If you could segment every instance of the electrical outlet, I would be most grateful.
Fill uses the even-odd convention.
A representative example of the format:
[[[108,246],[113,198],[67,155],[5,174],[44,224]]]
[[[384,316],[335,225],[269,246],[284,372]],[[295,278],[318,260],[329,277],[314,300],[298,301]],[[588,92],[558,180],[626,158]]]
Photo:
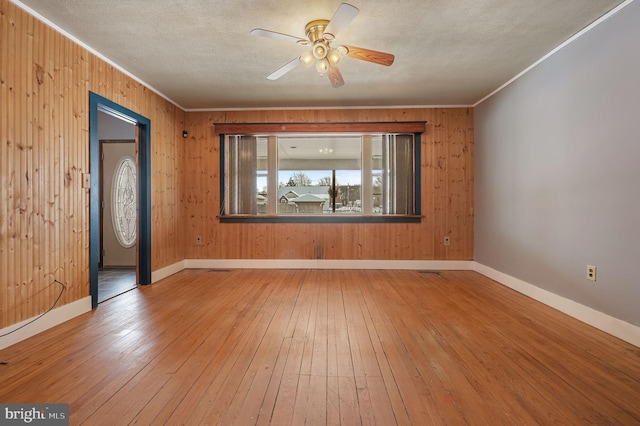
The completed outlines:
[[[596,281],[596,270],[597,270],[596,266],[592,265],[587,265],[587,270],[586,277],[587,279],[592,281]]]
[[[202,238],[201,236],[197,236],[196,239],[196,245],[202,245]]]
[[[444,244],[445,246],[449,246],[450,244],[450,236],[444,236]]]

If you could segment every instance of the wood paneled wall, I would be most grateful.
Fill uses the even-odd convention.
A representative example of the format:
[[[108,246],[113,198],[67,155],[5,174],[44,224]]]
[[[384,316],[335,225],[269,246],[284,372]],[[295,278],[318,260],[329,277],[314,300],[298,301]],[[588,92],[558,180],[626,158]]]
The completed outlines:
[[[156,270],[187,258],[270,259],[473,259],[473,109],[407,109],[186,112],[36,19],[7,0],[0,0],[0,329],[43,313],[54,303],[60,288],[53,280],[59,280],[68,286],[58,306],[89,296],[89,190],[82,188],[81,175],[89,172],[89,90],[147,117],[151,120],[152,182],[152,270]],[[422,143],[422,224],[219,224],[219,150],[212,122],[336,122],[428,120]],[[443,246],[443,235],[451,235],[451,246]],[[182,129],[190,130],[188,140],[182,139]],[[202,244],[196,244],[196,236],[202,236]]]
[[[182,163],[184,114],[182,110],[6,0],[0,2],[0,329],[45,312],[53,303],[61,289],[53,280],[64,282],[67,287],[58,306],[89,296],[89,190],[82,188],[81,175],[89,172],[89,90],[97,93],[150,119],[152,152],[152,270],[158,269],[184,259],[184,242],[181,231],[180,184],[179,168]]]
[[[190,135],[185,144],[185,156],[183,204],[186,221],[186,258],[199,259],[307,259],[468,260],[473,259],[473,110],[469,108],[425,108],[419,109],[280,110],[209,112],[187,112],[186,123]],[[219,187],[219,138],[212,123],[271,122],[335,122],[420,121],[428,121],[426,132],[422,135],[422,221],[418,224],[257,224],[219,223],[220,200]],[[451,246],[444,246],[443,241],[445,234],[451,237]],[[196,240],[197,236],[203,238],[199,244]]]

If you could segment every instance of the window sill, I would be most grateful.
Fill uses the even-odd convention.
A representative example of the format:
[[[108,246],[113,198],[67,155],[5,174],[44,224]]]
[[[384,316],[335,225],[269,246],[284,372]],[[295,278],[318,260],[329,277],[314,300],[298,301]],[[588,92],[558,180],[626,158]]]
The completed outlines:
[[[220,216],[220,223],[420,223],[422,218],[420,215],[377,215],[373,216],[353,215],[308,215],[301,214],[297,215],[280,215],[276,216],[262,215],[230,215]]]

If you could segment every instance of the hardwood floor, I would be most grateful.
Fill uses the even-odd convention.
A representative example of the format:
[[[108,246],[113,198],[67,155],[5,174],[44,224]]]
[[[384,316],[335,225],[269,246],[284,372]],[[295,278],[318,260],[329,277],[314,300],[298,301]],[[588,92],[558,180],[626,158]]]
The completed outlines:
[[[0,352],[0,384],[1,403],[70,403],[71,424],[190,424],[284,425],[505,424],[616,424],[640,424],[640,349],[592,328],[498,284],[474,272],[323,270],[187,270],[150,286],[138,288],[101,304],[99,308]]]

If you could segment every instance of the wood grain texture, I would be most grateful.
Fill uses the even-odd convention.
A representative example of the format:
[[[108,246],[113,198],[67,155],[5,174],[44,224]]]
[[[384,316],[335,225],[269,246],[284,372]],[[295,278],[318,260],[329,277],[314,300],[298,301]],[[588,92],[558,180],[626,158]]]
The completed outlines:
[[[348,50],[347,56],[353,57],[353,58],[370,62],[386,66],[389,66],[393,64],[395,58],[392,54],[384,52],[377,51],[351,46],[343,46]]]
[[[383,132],[394,133],[423,133],[426,127],[424,122],[387,122],[383,123],[371,122],[349,122],[313,123],[309,122],[303,123],[290,122],[288,123],[212,123],[217,134],[263,134],[268,133],[272,134],[287,133],[329,133],[333,132],[338,133],[379,133]]]
[[[185,146],[187,166],[184,172],[183,208],[186,220],[185,239],[185,258],[218,259],[313,259],[466,260],[473,259],[473,111],[469,108],[431,108],[419,109],[228,111],[204,112],[187,112],[186,121],[190,136]],[[422,221],[418,224],[244,224],[219,222],[220,195],[219,190],[220,175],[219,138],[212,123],[311,123],[392,122],[396,121],[427,122],[426,130],[423,134],[421,155]],[[451,236],[451,246],[443,246],[444,235]],[[202,242],[196,243],[196,237],[202,237]]]
[[[89,91],[95,92],[149,118],[152,123],[152,231],[155,248],[152,252],[152,270],[184,260],[184,244],[181,231],[180,178],[183,151],[180,144],[184,120],[183,111],[6,0],[0,0],[0,316],[0,329],[38,315],[51,307],[59,292],[55,279],[67,284],[58,306],[89,296],[89,191],[82,187],[82,173],[89,173]]]
[[[201,270],[186,270],[153,285],[136,289],[102,304],[98,310],[76,318],[0,352],[0,359],[9,363],[0,367],[0,402],[69,402],[72,424],[130,424],[317,424],[416,424],[518,424],[638,424],[640,417],[640,349],[595,329],[470,271],[256,270]]]
[[[68,285],[59,305],[89,296],[89,190],[82,188],[82,173],[89,173],[89,90],[147,117],[151,120],[152,271],[188,258],[293,259],[473,259],[473,109],[396,109],[185,112],[151,90],[42,23],[6,0],[0,0],[0,200],[0,329],[45,312],[59,294],[55,279]],[[288,122],[331,123],[429,121],[422,143],[422,224],[343,224],[339,225],[287,224],[220,224],[217,217],[219,210],[219,157],[218,140],[211,123]],[[451,235],[451,247],[442,245],[443,235]],[[181,138],[183,128],[189,130],[189,139]],[[199,246],[195,236],[203,237]]]

